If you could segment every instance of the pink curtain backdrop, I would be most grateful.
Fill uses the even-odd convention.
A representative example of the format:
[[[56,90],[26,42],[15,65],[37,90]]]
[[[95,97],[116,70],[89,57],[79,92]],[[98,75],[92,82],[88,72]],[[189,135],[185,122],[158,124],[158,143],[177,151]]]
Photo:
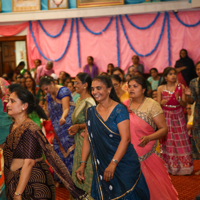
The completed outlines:
[[[87,31],[79,21],[80,54],[81,58],[81,69],[78,65],[76,27],[75,20],[70,45],[64,57],[59,61],[54,63],[54,69],[57,75],[61,71],[65,71],[74,76],[79,72],[83,71],[83,68],[87,61],[87,56],[93,56],[95,64],[99,67],[99,72],[106,71],[108,63],[112,63],[117,66],[116,30],[116,22],[114,18],[112,22],[107,30],[100,35],[94,35]],[[200,60],[200,37],[199,33],[200,25],[190,28],[184,26],[178,22],[173,13],[169,13],[170,19],[171,56],[172,67],[179,58],[179,53],[180,49],[184,48],[188,50],[188,55],[196,62]],[[139,30],[131,26],[125,17],[122,17],[124,26],[129,39],[132,45],[138,53],[145,54],[149,53],[155,46],[158,40],[160,34],[164,16],[163,12],[156,22],[151,28],[144,30]],[[71,20],[68,20],[65,28],[62,34],[57,38],[50,38],[44,33],[37,22],[32,22],[33,31],[37,42],[44,55],[50,59],[55,60],[61,56],[67,44],[70,32]],[[167,27],[167,23],[166,23],[163,35],[161,41],[156,50],[153,54],[147,57],[140,57],[140,61],[144,65],[146,74],[153,67],[157,68],[159,72],[162,72],[164,68],[168,66],[168,48]],[[120,67],[127,72],[127,68],[132,64],[131,59],[135,54],[130,48],[126,40],[119,20],[118,19],[119,35],[120,59]],[[29,28],[28,30],[27,37],[28,57],[30,69],[34,67],[34,60],[38,58],[41,59],[43,64],[47,62],[39,53],[34,43]],[[110,19],[110,17],[103,17],[99,18],[91,18],[83,19],[88,28],[95,32],[101,31],[106,26]],[[133,15],[129,16],[132,22],[139,26],[145,26],[152,22],[156,15],[157,14],[141,14],[139,15]],[[180,19],[187,24],[195,24],[199,19],[200,11],[186,11],[177,13]],[[54,35],[60,31],[63,24],[64,20],[57,20],[53,21],[42,21],[42,23],[47,32]]]
[[[24,30],[27,26],[28,28],[28,22],[25,22],[25,23],[13,25],[10,25],[0,26],[0,35],[5,36],[12,36],[17,34]]]

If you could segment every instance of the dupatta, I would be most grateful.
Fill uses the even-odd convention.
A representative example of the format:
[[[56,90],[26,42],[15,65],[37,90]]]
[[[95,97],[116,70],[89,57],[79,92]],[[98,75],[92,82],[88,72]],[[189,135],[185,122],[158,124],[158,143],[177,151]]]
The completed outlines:
[[[87,109],[86,120],[89,138],[91,154],[94,173],[93,178],[92,189],[91,193],[92,197],[96,200],[102,200],[113,199],[111,200],[119,199],[123,199],[124,196],[134,190],[135,187],[140,178],[141,174],[140,163],[137,155],[131,143],[129,145],[125,154],[121,160],[118,164],[115,171],[113,179],[107,182],[103,180],[104,171],[110,163],[116,151],[121,140],[121,138],[119,134],[112,131],[106,124],[96,110],[96,107],[91,107]]]
[[[10,133],[7,138],[6,141],[1,147],[5,148],[4,153],[4,157],[5,161],[4,168],[5,177],[8,177],[6,178],[5,183],[11,185],[12,188],[15,188],[15,182],[10,183],[9,181],[13,178],[11,177],[14,174],[10,172],[10,167],[12,162],[14,150],[15,150],[19,142],[21,137],[26,130],[30,130],[29,132],[36,138],[42,148],[45,155],[46,159],[54,171],[74,198],[74,199],[81,200],[88,200],[92,199],[86,192],[76,187],[73,181],[67,168],[55,151],[54,152],[53,148],[44,135],[41,130],[34,122],[30,120],[26,120],[20,127],[12,131],[12,124],[10,128]],[[8,192],[8,187],[7,190]]]
[[[154,124],[152,119],[145,113],[137,110],[132,109],[132,110],[129,109],[130,126],[131,138],[131,142],[133,145],[139,157],[140,162],[143,161],[151,155],[151,154],[156,152],[157,142],[158,141],[151,141],[144,147],[142,147],[138,146],[141,141],[140,140],[141,137],[143,136],[147,136],[152,134],[155,132],[156,128],[155,124]],[[129,100],[123,102],[128,108],[129,106],[129,104],[130,100]]]
[[[83,121],[80,123],[85,123],[85,115],[82,117],[81,115],[83,111],[85,111],[88,107],[96,105],[96,104],[93,98],[92,97],[88,97],[88,98],[80,100],[80,102],[78,98],[73,114],[72,112],[72,116],[71,116],[73,124],[77,124],[78,122]],[[81,118],[83,119],[80,119]]]

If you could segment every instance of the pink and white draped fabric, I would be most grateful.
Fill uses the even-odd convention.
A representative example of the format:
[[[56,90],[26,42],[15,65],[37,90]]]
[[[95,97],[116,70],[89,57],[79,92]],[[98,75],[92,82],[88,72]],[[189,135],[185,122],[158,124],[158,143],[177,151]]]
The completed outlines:
[[[83,67],[87,64],[87,56],[94,56],[94,62],[98,67],[100,72],[102,71],[106,71],[108,63],[112,63],[117,67],[117,61],[116,22],[114,18],[112,22],[107,30],[100,35],[93,35],[85,29],[79,19],[80,58],[81,56],[81,69],[78,65],[77,43],[76,28],[76,24],[74,23],[70,45],[66,53],[60,61],[54,63],[54,69],[57,75],[59,72],[64,70],[74,76],[79,72],[83,71]],[[185,27],[177,20],[172,12],[169,12],[170,22],[171,54],[171,65],[175,66],[175,61],[179,59],[179,53],[180,49],[184,48],[188,50],[188,55],[193,59],[195,63],[200,60],[200,42],[199,44],[200,37],[199,33],[200,25],[193,27]],[[148,29],[144,30],[139,30],[131,26],[130,24],[124,16],[122,16],[123,23],[130,42],[137,52],[141,54],[147,54],[154,48],[158,40],[163,22],[164,13],[161,13],[154,25]],[[44,33],[38,23],[39,22],[32,22],[33,31],[37,42],[44,55],[50,59],[54,60],[60,57],[63,53],[67,44],[70,32],[71,21],[69,18],[62,34],[56,38],[51,38]],[[164,68],[168,66],[168,48],[167,23],[166,23],[162,38],[155,52],[151,55],[147,57],[140,57],[141,62],[145,68],[145,73],[148,73],[152,67],[156,67],[160,73]],[[119,20],[118,19],[119,35],[120,61],[120,67],[127,72],[128,67],[132,64],[131,57],[135,54],[129,46],[125,37]],[[28,28],[27,37],[27,42],[29,66],[30,68],[34,68],[34,60],[38,58],[42,60],[42,64],[46,64],[47,61],[41,56],[36,47],[33,40],[29,29]],[[105,28],[111,17],[101,17],[99,18],[87,18],[83,19],[87,27],[93,31],[98,32]],[[130,20],[138,26],[143,27],[151,23],[157,14],[138,14],[136,15],[129,15]],[[186,11],[178,12],[179,17],[185,24],[193,24],[199,21],[200,11]],[[56,34],[61,30],[64,20],[53,20],[49,21],[43,21],[41,22],[46,31],[51,34]],[[17,25],[0,27],[0,35],[14,35],[23,30],[23,26],[28,26],[25,22],[16,28]]]

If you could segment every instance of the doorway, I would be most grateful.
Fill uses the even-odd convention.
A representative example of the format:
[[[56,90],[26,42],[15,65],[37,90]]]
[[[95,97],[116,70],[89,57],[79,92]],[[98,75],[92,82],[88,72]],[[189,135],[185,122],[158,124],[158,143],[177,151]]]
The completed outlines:
[[[0,76],[1,76],[5,73],[9,75],[9,74],[11,75],[14,71],[16,67],[21,61],[25,62],[25,68],[28,68],[27,61],[26,41],[26,36],[15,36],[13,37],[0,37]]]

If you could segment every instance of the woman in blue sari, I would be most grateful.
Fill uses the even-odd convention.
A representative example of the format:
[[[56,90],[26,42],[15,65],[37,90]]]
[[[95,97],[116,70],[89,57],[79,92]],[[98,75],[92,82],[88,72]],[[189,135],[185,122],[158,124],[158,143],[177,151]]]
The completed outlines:
[[[71,116],[74,110],[75,105],[72,99],[71,93],[68,88],[58,85],[55,84],[53,78],[52,78],[48,76],[44,76],[44,77],[40,79],[39,85],[42,90],[46,93],[47,93],[47,99],[49,115],[55,132],[55,137],[53,143],[54,149],[61,159],[65,164],[71,174],[72,173],[73,159],[75,145],[74,144],[74,137],[72,137],[68,134],[68,130],[69,128],[72,124]],[[62,183],[61,182],[56,175],[55,173],[54,175],[54,181],[55,179],[58,183]],[[57,188],[60,184],[56,184]]]
[[[148,187],[141,171],[139,160],[135,150],[130,142],[130,129],[129,114],[125,106],[120,103],[112,85],[110,78],[103,76],[98,76],[93,79],[92,86],[92,94],[99,104],[95,106],[88,108],[86,115],[86,121],[88,133],[84,138],[83,144],[82,155],[80,165],[76,172],[78,179],[84,181],[84,170],[87,163],[87,158],[90,152],[91,152],[94,173],[92,185],[91,196],[96,200],[118,199],[123,200],[149,200],[150,198]]]

